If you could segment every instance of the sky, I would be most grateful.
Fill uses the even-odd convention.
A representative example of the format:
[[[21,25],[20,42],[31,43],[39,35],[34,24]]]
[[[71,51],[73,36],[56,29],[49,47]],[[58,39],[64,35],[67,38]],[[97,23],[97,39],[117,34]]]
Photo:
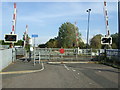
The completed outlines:
[[[94,35],[99,34],[105,35],[106,34],[105,21],[103,9],[103,2],[16,2],[17,6],[17,15],[16,34],[17,34],[19,39],[22,39],[23,33],[24,33],[26,28],[26,23],[28,26],[28,33],[31,38],[32,33],[33,34],[38,34],[38,38],[36,38],[36,44],[41,44],[45,43],[50,39],[55,37],[58,36],[59,27],[64,23],[67,22],[71,22],[73,25],[76,21],[78,23],[76,24],[79,29],[79,31],[82,35],[82,39],[86,42],[87,33],[88,17],[88,13],[85,11],[90,8],[91,9],[90,16],[90,30],[89,41]],[[4,39],[4,34],[9,34],[12,30],[12,21],[14,8],[13,7],[14,2],[2,2],[2,24],[0,23],[2,26],[2,37],[0,37],[2,39]],[[118,10],[117,6],[117,2],[107,2],[108,17],[109,23],[110,34],[114,34],[114,33],[118,32],[118,19],[117,10]]]

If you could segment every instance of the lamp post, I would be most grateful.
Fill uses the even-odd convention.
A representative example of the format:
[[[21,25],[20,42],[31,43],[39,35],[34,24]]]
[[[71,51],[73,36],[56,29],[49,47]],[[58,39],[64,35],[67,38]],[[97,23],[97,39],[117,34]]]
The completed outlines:
[[[120,0],[118,0],[118,41],[120,40]],[[120,42],[118,42],[118,54],[119,62],[120,60],[119,56],[120,58]]]
[[[118,31],[119,39],[118,37],[119,40],[118,41],[120,40],[120,0],[118,0]],[[118,47],[119,50],[120,48],[120,42],[118,42]]]
[[[87,43],[86,47],[88,50],[88,45],[89,33],[89,25],[90,17],[90,13],[91,9],[89,9],[85,12],[88,12],[88,22],[87,35]]]

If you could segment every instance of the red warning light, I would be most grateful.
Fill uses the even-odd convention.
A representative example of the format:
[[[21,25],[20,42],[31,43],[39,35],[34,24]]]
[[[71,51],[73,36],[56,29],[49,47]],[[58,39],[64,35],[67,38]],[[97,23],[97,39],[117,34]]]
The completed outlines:
[[[59,51],[62,55],[64,53],[64,49],[60,49]]]

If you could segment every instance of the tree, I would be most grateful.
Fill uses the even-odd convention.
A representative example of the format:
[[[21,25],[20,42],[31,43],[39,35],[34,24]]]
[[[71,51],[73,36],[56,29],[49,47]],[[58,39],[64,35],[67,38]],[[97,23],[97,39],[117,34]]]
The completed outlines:
[[[24,33],[23,37],[23,41],[25,41],[25,48],[29,53],[30,49],[30,45],[29,43],[30,37],[27,35],[29,34]]]
[[[50,39],[46,44],[47,47],[50,48],[57,48],[58,46],[58,41],[56,37],[54,39]]]
[[[58,38],[57,36],[58,40],[58,47],[62,47],[67,48],[77,47],[76,36],[76,31],[78,35],[78,43],[79,45],[82,41],[83,42],[81,38],[81,35],[78,31],[78,27],[77,27],[73,24],[69,23],[71,22],[67,22],[63,24],[59,27]]]
[[[90,41],[90,47],[94,49],[101,49],[102,45],[101,44],[101,39],[102,35],[100,34],[98,34],[94,36],[93,37]]]
[[[40,48],[44,48],[48,46],[45,44],[39,44],[38,47]]]
[[[118,47],[118,33],[113,34],[111,35],[112,39],[112,47],[113,49],[117,49]]]
[[[23,40],[18,40],[16,44],[15,42],[14,45],[21,46],[22,46],[22,44]],[[10,45],[10,43],[5,43],[4,40],[0,40],[1,45]]]
[[[15,45],[22,46],[23,40],[18,40],[17,44],[16,42]]]

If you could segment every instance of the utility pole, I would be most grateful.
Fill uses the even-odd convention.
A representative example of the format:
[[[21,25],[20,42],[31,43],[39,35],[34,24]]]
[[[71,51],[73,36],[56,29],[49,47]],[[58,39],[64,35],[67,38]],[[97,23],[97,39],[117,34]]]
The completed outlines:
[[[88,46],[89,36],[89,27],[90,17],[90,13],[91,9],[89,9],[85,12],[88,12],[88,22],[87,35],[87,43],[86,47],[88,50]]]

